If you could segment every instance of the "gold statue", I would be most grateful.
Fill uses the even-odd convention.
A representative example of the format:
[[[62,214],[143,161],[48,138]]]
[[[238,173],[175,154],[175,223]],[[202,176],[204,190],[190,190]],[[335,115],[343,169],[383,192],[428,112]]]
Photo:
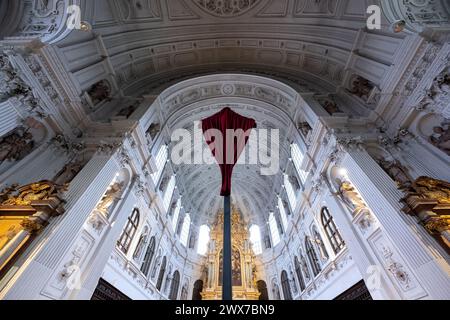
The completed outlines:
[[[358,213],[363,209],[367,209],[367,206],[363,199],[362,199],[360,195],[353,185],[349,182],[344,181],[346,182],[342,182],[338,193],[346,205],[355,216]]]

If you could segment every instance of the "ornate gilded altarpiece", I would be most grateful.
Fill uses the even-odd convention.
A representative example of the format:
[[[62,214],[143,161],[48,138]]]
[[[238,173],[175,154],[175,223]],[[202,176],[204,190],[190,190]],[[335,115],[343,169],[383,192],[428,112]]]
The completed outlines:
[[[15,186],[6,189],[0,192],[0,280],[10,268],[14,262],[26,248],[40,231],[48,225],[48,221],[53,217],[62,214],[64,211],[61,193],[65,190],[67,186],[61,186],[49,181],[43,181],[26,185],[19,188]]]
[[[256,277],[257,269],[256,271],[255,256],[250,241],[248,228],[242,219],[241,214],[236,208],[233,208],[232,217],[232,272],[233,294],[233,300],[258,300],[260,295],[257,288]],[[223,212],[220,212],[216,221],[211,230],[211,237],[207,254],[206,263],[204,267],[205,288],[201,294],[204,300],[222,300],[222,267],[223,231]]]

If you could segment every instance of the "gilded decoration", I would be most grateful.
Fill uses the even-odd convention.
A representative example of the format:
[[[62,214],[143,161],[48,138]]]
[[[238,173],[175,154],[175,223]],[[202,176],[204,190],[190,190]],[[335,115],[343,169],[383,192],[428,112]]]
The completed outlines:
[[[428,177],[420,177],[414,181],[406,197],[402,200],[405,204],[404,211],[409,214],[416,216],[421,222],[427,231],[435,237],[443,246],[448,251],[450,251],[450,183],[448,182]]]
[[[7,189],[6,192],[2,192],[2,196],[8,198],[2,202],[2,206],[30,206],[34,202],[40,201],[51,200],[55,198],[59,198],[60,193],[67,190],[67,186],[59,186],[49,181],[40,181],[42,182],[32,183],[27,185],[19,188],[16,190],[12,188]]]
[[[61,193],[66,191],[68,185],[58,185],[50,181],[41,181],[20,187],[14,185],[7,188],[0,192],[0,279],[9,269],[11,265],[31,242],[38,233],[47,226],[50,219],[54,216],[62,214],[64,211]]]
[[[233,294],[233,300],[258,300],[260,295],[257,289],[256,277],[257,273],[255,262],[256,258],[253,252],[249,237],[249,232],[246,224],[242,221],[241,214],[236,208],[233,208],[231,220],[232,224],[232,272]],[[222,292],[222,259],[223,237],[223,212],[220,212],[214,225],[211,229],[211,236],[204,269],[204,279],[205,287],[202,293],[203,300],[221,300]]]

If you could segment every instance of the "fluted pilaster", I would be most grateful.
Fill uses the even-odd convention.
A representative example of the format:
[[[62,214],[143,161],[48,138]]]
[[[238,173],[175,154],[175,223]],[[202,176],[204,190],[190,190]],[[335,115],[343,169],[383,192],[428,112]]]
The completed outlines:
[[[349,150],[342,164],[347,169],[350,180],[354,184],[380,224],[381,230],[378,236],[369,240],[381,260],[391,266],[395,264],[402,267],[403,276],[408,277],[407,281],[396,280],[404,286],[399,286],[399,291],[404,298],[420,298],[420,296],[437,299],[448,299],[450,295],[450,284],[448,276],[448,266],[443,268],[443,261],[439,261],[425,245],[411,226],[406,222],[400,201],[403,196],[393,181],[377,164],[366,151],[359,149]]]

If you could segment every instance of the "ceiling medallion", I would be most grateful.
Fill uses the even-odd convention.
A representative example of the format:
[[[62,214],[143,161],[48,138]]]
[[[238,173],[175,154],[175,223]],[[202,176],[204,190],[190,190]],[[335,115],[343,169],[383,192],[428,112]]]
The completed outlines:
[[[257,5],[262,0],[193,0],[197,5],[205,11],[215,16],[222,17],[233,17],[241,15],[248,11]]]

